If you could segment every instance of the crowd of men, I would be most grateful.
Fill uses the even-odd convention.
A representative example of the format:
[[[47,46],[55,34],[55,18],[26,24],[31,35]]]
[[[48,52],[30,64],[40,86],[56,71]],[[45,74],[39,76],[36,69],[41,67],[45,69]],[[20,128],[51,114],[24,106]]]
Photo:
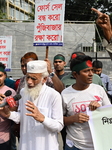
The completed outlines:
[[[12,79],[7,79],[7,75],[5,69],[5,65],[0,62],[0,150],[16,150],[16,135],[18,138],[19,146],[19,150],[59,150],[58,135],[60,131],[62,136],[63,142],[63,150],[94,150],[94,146],[93,141],[88,123],[89,117],[86,112],[86,107],[89,107],[89,111],[93,111],[102,106],[111,104],[112,90],[112,86],[109,80],[102,80],[106,78],[102,72],[102,66],[99,65],[99,61],[92,62],[92,58],[88,56],[81,52],[75,52],[71,54],[70,63],[70,67],[71,73],[65,72],[64,68],[66,65],[65,57],[61,54],[54,55],[53,63],[54,69],[52,69],[52,65],[49,59],[39,60],[37,54],[33,52],[28,52],[21,57],[20,62],[23,77],[13,82],[13,86],[10,84]],[[96,22],[103,30],[105,38],[108,42],[107,49],[111,57],[112,31],[109,16],[100,12],[96,9],[92,8],[98,15]],[[21,96],[18,102],[13,101],[15,94],[21,95]],[[100,73],[97,73],[99,70],[100,67]],[[5,93],[11,93],[8,95]],[[9,102],[10,99],[11,105]]]

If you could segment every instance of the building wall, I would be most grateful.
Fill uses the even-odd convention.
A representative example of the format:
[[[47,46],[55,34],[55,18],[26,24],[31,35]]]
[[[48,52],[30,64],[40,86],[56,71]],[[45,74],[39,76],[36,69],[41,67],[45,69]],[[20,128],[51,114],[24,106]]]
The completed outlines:
[[[20,58],[27,52],[33,51],[34,52],[38,55],[39,59],[40,59],[44,60],[46,55],[46,47],[34,47],[33,44],[34,27],[34,23],[27,23],[29,22],[21,23],[1,22],[0,25],[0,36],[3,36],[12,35],[12,59],[12,63],[11,61],[12,67],[12,71],[9,73],[8,74],[13,76],[14,79],[21,77],[22,75],[20,68]],[[87,46],[91,46],[93,43],[93,39],[95,36],[95,32],[94,25],[92,24],[64,24],[64,46],[62,47],[58,47],[54,46],[50,47],[49,46],[48,57],[51,61],[52,62],[55,55],[59,53],[64,55],[66,59],[67,65],[69,64],[69,60],[72,52],[77,51],[81,51],[82,49],[80,45]],[[108,57],[108,59],[101,59],[102,62],[103,60],[104,66],[104,73],[109,74],[107,75],[112,76],[112,63],[107,52],[105,51],[102,51],[98,52],[98,57],[102,57],[103,58]],[[95,53],[91,51],[92,52],[84,52],[87,54],[91,56],[91,57],[95,57]]]
[[[18,0],[6,0],[6,11],[8,18],[8,19],[15,20],[28,20],[29,19],[29,15],[32,11],[32,7],[34,7],[35,3],[34,4],[34,0],[20,0],[22,1]]]

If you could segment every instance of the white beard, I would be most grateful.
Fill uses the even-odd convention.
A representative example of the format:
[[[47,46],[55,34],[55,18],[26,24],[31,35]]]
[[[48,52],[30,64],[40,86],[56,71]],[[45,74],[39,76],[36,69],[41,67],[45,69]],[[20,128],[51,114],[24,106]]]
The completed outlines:
[[[41,82],[33,88],[29,89],[31,88],[28,88],[27,83],[25,81],[25,86],[24,91],[25,89],[25,94],[30,95],[30,96],[33,102],[37,97],[38,97],[40,92],[43,85]]]

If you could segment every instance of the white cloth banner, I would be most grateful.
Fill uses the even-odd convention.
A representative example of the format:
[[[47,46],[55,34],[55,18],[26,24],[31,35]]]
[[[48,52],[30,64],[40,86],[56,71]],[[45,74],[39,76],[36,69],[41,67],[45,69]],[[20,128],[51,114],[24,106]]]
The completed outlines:
[[[0,36],[0,63],[1,61],[4,65],[5,63],[6,69],[4,70],[9,71],[11,70],[11,62],[12,48],[12,36]]]
[[[87,109],[87,113],[90,117],[89,124],[93,140],[94,148],[96,150],[112,150],[112,105],[106,105],[108,106],[103,106],[99,108],[94,111],[89,111],[88,107]]]
[[[35,0],[35,18],[34,35],[34,46],[63,46],[63,38],[64,22],[65,4],[65,0]]]

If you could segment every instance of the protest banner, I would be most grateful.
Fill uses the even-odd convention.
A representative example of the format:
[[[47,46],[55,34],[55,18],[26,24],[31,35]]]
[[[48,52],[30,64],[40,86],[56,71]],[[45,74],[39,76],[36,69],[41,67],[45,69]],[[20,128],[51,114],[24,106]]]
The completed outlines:
[[[34,41],[33,45],[36,46],[63,46],[63,39],[64,21],[65,4],[65,0],[35,0],[35,18],[34,35]]]
[[[89,124],[92,136],[94,147],[95,150],[112,150],[112,105],[106,105],[108,106],[103,106],[93,111],[89,111],[88,107],[87,109],[87,113],[90,117]]]
[[[12,36],[0,36],[0,63],[1,61],[4,65],[5,63],[6,69],[4,70],[9,71],[11,70],[11,62],[12,48]]]

